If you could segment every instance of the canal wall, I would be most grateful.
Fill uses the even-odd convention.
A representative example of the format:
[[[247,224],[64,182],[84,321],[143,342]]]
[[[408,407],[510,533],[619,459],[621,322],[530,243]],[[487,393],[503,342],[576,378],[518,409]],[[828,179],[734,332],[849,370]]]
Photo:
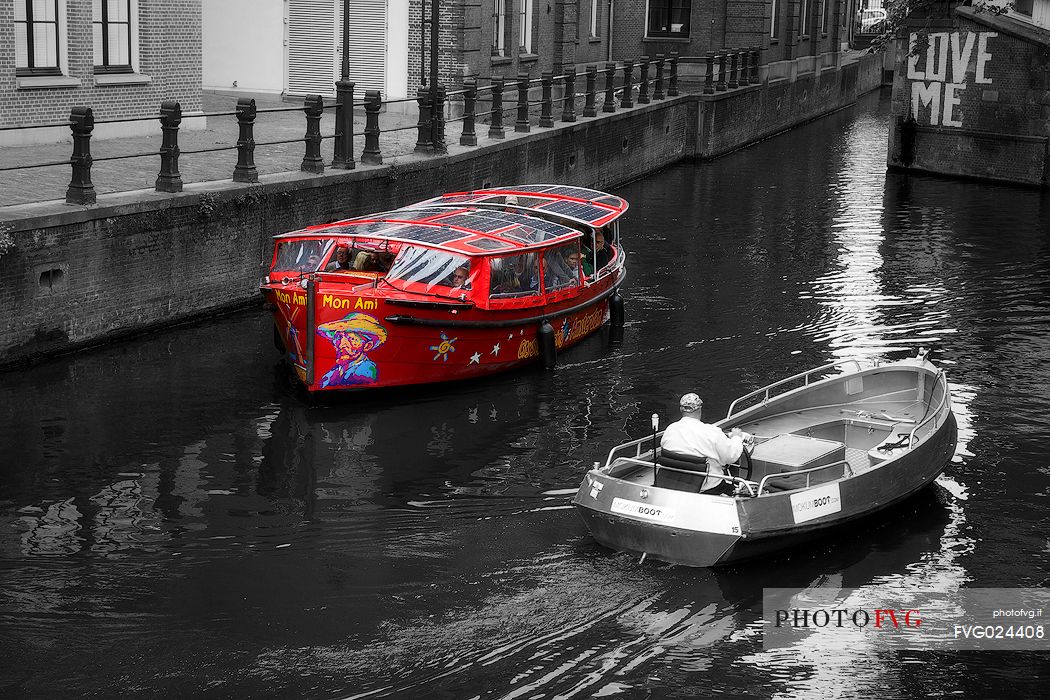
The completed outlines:
[[[879,87],[882,66],[877,56],[851,63],[715,95],[685,95],[527,133],[508,133],[506,140],[491,140],[479,149],[453,148],[448,155],[407,157],[393,163],[314,175],[293,172],[261,177],[258,184],[218,182],[187,185],[182,193],[169,194],[146,190],[99,196],[97,205],[86,207],[50,201],[0,210],[0,366],[11,364],[206,315],[254,301],[275,233],[405,205],[440,193],[520,182],[558,182],[605,190],[683,160],[714,157],[853,103],[861,93]],[[645,245],[641,235],[632,245]]]

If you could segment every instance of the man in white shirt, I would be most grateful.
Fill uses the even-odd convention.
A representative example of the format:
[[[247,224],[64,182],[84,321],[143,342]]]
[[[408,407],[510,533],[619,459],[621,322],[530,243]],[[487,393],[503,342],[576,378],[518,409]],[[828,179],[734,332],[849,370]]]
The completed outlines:
[[[702,400],[696,393],[686,393],[680,400],[681,419],[669,425],[664,432],[660,442],[662,450],[688,456],[706,458],[708,462],[708,473],[714,475],[727,475],[726,465],[735,463],[740,458],[745,442],[750,442],[752,436],[734,427],[728,437],[719,427],[702,422],[701,417]],[[709,476],[703,482],[700,491],[712,495],[730,495],[734,490],[732,482]]]

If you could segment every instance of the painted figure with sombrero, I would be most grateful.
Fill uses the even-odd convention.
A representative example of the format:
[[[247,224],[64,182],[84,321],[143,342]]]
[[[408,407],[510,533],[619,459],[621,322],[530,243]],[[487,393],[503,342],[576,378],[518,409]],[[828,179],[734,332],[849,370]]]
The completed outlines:
[[[354,312],[340,320],[328,322],[317,326],[317,334],[329,340],[336,349],[336,358],[334,366],[320,380],[320,387],[372,384],[376,382],[378,375],[377,365],[366,355],[387,340],[387,332],[374,317],[367,314]]]

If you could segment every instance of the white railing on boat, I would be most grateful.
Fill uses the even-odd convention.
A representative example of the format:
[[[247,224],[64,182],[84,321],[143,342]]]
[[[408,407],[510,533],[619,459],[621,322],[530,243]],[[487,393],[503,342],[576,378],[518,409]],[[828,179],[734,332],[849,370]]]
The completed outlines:
[[[619,457],[618,460],[622,463],[632,464],[639,466],[674,472],[696,477],[713,478],[744,486],[752,497],[756,496],[755,483],[741,478],[726,474],[717,474],[709,472],[703,472],[683,469],[656,464],[651,461],[645,461],[637,458]],[[654,486],[656,488],[662,488]]]
[[[946,376],[943,370],[938,370],[936,377],[940,382],[942,390],[942,396],[937,408],[930,415],[915,426],[910,432],[908,444],[909,448],[915,445],[916,439],[916,432],[931,421],[933,421],[933,433],[939,426],[938,419],[940,418],[946,404],[950,399],[950,395]]]
[[[856,371],[860,372],[861,366],[858,360],[854,359],[836,361],[823,366],[812,369],[778,381],[767,386],[735,399],[731,404],[726,415],[727,419],[734,415],[737,404],[763,394],[762,403],[769,401],[771,397],[770,391],[776,388],[799,380],[803,380],[802,386],[809,386],[811,375],[841,366],[848,365],[853,365]]]
[[[642,453],[641,445],[648,441],[653,441],[653,451],[658,445],[657,439],[661,437],[664,431],[660,432],[622,444],[613,447],[610,451],[605,464],[606,468],[610,467],[614,460],[618,458],[631,459],[638,460]],[[618,454],[622,451],[627,453],[632,446],[634,449],[634,454],[629,457],[623,454]]]

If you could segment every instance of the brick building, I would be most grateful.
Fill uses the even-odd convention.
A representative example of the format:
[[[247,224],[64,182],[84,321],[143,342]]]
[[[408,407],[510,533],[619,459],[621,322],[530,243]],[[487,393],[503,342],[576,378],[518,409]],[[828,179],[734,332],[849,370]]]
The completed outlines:
[[[1047,187],[1050,180],[1050,0],[1020,0],[1003,16],[959,5],[935,18],[913,17],[898,41],[912,49],[900,51],[894,86],[888,162],[891,167],[1028,184]]]
[[[21,127],[66,123],[73,105],[91,106],[96,120],[156,115],[162,100],[179,100],[185,115],[184,128],[203,127],[203,118],[193,119],[192,114],[201,110],[201,0],[0,0],[0,127]],[[68,126],[0,130],[0,144],[52,142],[69,136]],[[97,125],[95,136],[159,133],[159,123],[152,121]]]
[[[849,39],[857,0],[441,0],[440,65],[442,82],[458,84],[465,75],[512,77],[525,70],[535,77],[545,70],[557,71],[563,66],[631,59],[676,51],[683,57],[698,59],[708,51],[742,47],[761,47],[763,63],[793,62],[800,58],[834,55]],[[420,17],[422,0],[410,0],[409,85],[420,85]],[[785,64],[779,71],[774,67],[772,77],[788,77],[792,70]],[[824,57],[821,65],[831,65],[834,60]]]

